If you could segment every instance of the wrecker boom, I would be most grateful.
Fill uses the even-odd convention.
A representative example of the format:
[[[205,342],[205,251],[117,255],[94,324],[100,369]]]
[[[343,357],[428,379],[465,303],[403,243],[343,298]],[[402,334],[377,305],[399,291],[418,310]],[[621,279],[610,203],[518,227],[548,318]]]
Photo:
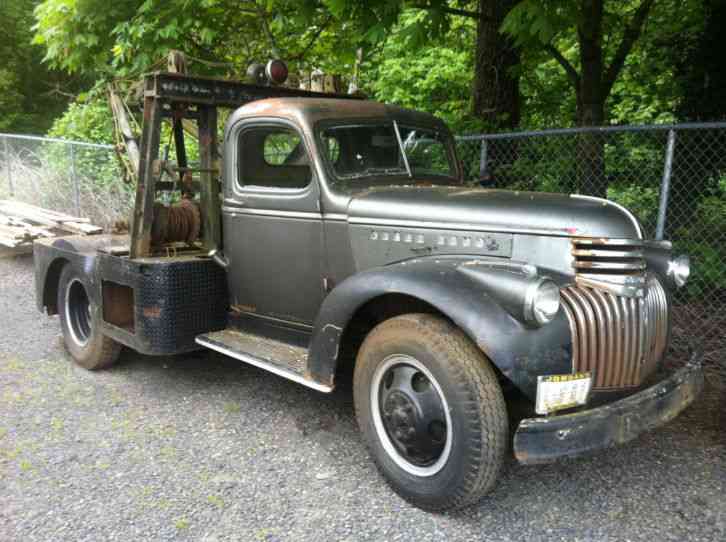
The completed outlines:
[[[268,98],[285,97],[335,98],[360,99],[356,96],[331,94],[277,86],[262,86],[227,80],[191,76],[181,73],[157,72],[146,76],[143,83],[143,120],[140,141],[135,134],[121,95],[113,87],[109,87],[109,100],[117,130],[131,166],[130,174],[136,183],[135,204],[130,226],[129,258],[133,259],[151,255],[152,230],[154,219],[154,205],[158,190],[170,190],[175,184],[160,181],[161,173],[165,171],[178,174],[181,185],[194,174],[198,175],[199,203],[201,218],[201,247],[208,252],[221,247],[221,224],[219,198],[218,108],[236,108],[253,101]],[[172,165],[159,158],[162,119],[171,119],[177,164]],[[199,148],[199,167],[189,167],[184,143],[186,131],[195,126]]]

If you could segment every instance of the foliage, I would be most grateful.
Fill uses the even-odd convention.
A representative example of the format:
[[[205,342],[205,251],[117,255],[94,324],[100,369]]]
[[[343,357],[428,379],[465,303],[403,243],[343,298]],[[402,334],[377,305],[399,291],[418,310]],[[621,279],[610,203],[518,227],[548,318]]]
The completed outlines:
[[[726,237],[726,174],[722,174],[714,188],[704,197],[698,202],[697,213],[698,221],[695,228],[701,231],[707,231],[712,232],[714,236]]]
[[[90,179],[98,186],[108,186],[120,182],[120,171],[113,151],[100,151],[93,147],[74,146],[71,153],[71,145],[54,144],[44,149],[44,162],[61,177],[69,174]],[[74,141],[101,144],[113,144],[113,124],[108,105],[100,97],[85,103],[77,102],[70,104],[66,112],[54,122],[48,133],[50,137]],[[68,183],[73,182],[69,177]]]
[[[47,129],[54,117],[60,113],[68,102],[66,92],[75,93],[82,83],[65,74],[53,71],[42,65],[42,48],[32,46],[33,8],[36,0],[8,0],[0,3],[0,19],[3,25],[3,30],[0,34],[0,56],[3,60],[0,70],[0,132],[41,133]]]
[[[726,4],[721,0],[702,0],[699,19],[668,40],[661,40],[662,54],[674,68],[673,73],[678,86],[677,117],[683,120],[718,120],[726,118],[726,65],[723,61],[723,52],[726,47],[726,34],[722,31],[726,23]]]
[[[60,117],[56,119],[48,132],[48,136],[64,139],[103,144],[114,144],[113,133],[113,124],[111,112],[104,98],[99,97],[86,102],[76,102],[69,105],[65,113]]]
[[[17,125],[22,114],[23,105],[23,97],[19,90],[20,84],[18,74],[13,70],[6,68],[0,68],[0,132],[11,132]]]
[[[695,298],[713,295],[713,293],[726,291],[726,274],[723,263],[726,258],[726,254],[722,248],[714,243],[703,240],[699,235],[690,237],[684,237],[674,243],[674,249],[677,253],[688,254],[691,261],[692,275],[686,286],[686,295]]]
[[[723,265],[726,260],[726,246],[723,241],[726,237],[726,174],[716,180],[716,186],[710,190],[708,194],[698,201],[694,215],[696,219],[676,232],[676,238],[680,240],[675,243],[675,249],[682,253],[688,254],[692,262],[692,276],[686,288],[688,296],[698,297],[719,292],[726,293],[726,270]]]
[[[46,60],[54,66],[73,72],[91,72],[102,78],[134,76],[159,66],[170,50],[179,48],[194,64],[195,73],[241,78],[252,61],[264,61],[275,55],[285,58],[294,70],[317,65],[325,66],[333,62],[352,65],[354,49],[347,45],[349,33],[335,23],[334,17],[311,0],[260,0],[241,2],[230,0],[131,0],[109,4],[104,0],[44,0],[36,10],[37,23],[35,41],[47,48]]]
[[[431,0],[427,2],[414,2],[403,0],[322,0],[324,4],[336,18],[350,22],[360,36],[360,43],[375,45],[385,41],[394,27],[399,23],[399,19],[404,11],[412,9],[419,11],[420,16],[415,25],[407,25],[404,31],[405,37],[420,46],[427,38],[440,36],[450,29],[451,18],[447,15],[448,0]],[[464,5],[472,2],[463,2]]]
[[[429,0],[424,2],[411,0],[323,0],[338,19],[350,22],[367,48],[379,52],[405,43],[405,49],[398,48],[406,65],[415,64],[416,69],[397,73],[392,79],[397,83],[406,75],[404,88],[415,88],[411,96],[404,90],[396,92],[396,99],[413,104],[434,87],[439,89],[442,63],[451,68],[446,75],[458,99],[461,87],[466,86],[469,92],[458,108],[458,125],[481,129],[487,125],[494,128],[517,127],[520,119],[519,78],[517,70],[511,68],[519,62],[519,51],[510,38],[499,31],[499,23],[507,11],[520,0],[493,0],[486,2],[467,0]],[[378,84],[377,75],[389,73],[381,68],[369,74]],[[387,55],[393,62],[395,68],[400,57]],[[463,73],[457,70],[462,65],[469,67],[469,71]],[[420,84],[417,75],[427,80]],[[417,57],[412,51],[423,54]],[[452,117],[450,110],[446,117]]]
[[[402,14],[400,21],[370,62],[374,66],[369,74],[372,80],[369,87],[378,100],[432,113],[445,120],[455,132],[468,131],[477,131],[479,127],[463,114],[469,107],[471,92],[470,74],[473,66],[473,50],[466,45],[471,42],[476,27],[471,21],[465,20],[455,22],[446,34],[425,44],[418,44],[409,29],[418,27],[427,15],[422,11],[412,11]]]
[[[672,121],[680,96],[679,84],[674,75],[675,64],[669,52],[678,47],[685,36],[696,34],[703,29],[702,0],[660,0],[651,7],[638,38],[627,52],[621,69],[615,70],[617,56],[626,36],[626,31],[644,2],[635,0],[620,2],[603,0],[602,33],[603,65],[594,84],[602,85],[605,102],[605,122],[635,124]],[[522,0],[511,10],[502,27],[527,51],[522,63],[522,90],[525,102],[525,122],[538,127],[571,125],[575,120],[575,92],[571,74],[562,67],[567,64],[581,81],[587,76],[581,67],[586,63],[580,42],[585,21],[592,16],[585,11],[587,3],[577,0],[550,2],[543,0]],[[606,83],[610,68],[616,76],[610,89]],[[559,61],[554,55],[559,52],[563,58]]]
[[[453,14],[458,10],[466,14],[475,11],[479,3],[471,1],[345,0],[261,0],[237,2],[230,0],[131,0],[109,4],[101,0],[45,0],[36,8],[36,43],[44,45],[49,65],[73,72],[84,72],[99,81],[118,76],[131,77],[160,65],[169,49],[182,49],[188,56],[194,73],[242,78],[248,64],[276,54],[290,62],[292,73],[318,67],[328,72],[352,74],[356,48],[364,48],[363,88],[378,99],[427,110],[446,118],[457,130],[475,131],[483,127],[470,118],[471,87],[475,65],[473,56],[476,28],[473,19]],[[580,1],[549,2],[544,0],[520,0],[505,19],[504,28],[524,47],[521,65],[515,70],[521,78],[524,127],[571,126],[575,121],[575,93],[559,63],[543,47],[553,44],[572,65],[578,66],[577,24],[581,20]],[[666,122],[672,120],[682,94],[671,51],[677,48],[679,36],[695,36],[704,28],[702,0],[658,0],[612,89],[606,107],[606,118],[613,123]],[[607,1],[603,19],[605,60],[612,59],[627,21],[639,4],[638,0]]]
[[[657,188],[621,182],[609,186],[607,190],[607,198],[622,205],[634,214],[644,225],[652,227],[655,224],[657,215],[659,198],[659,191]]]

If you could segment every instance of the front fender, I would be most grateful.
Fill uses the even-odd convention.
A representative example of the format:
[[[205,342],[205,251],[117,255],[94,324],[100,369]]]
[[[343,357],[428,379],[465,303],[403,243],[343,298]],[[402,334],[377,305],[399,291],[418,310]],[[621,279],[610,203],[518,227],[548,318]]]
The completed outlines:
[[[481,273],[471,272],[471,264],[487,260],[479,258],[445,257],[427,257],[363,271],[346,279],[327,296],[316,320],[310,348],[309,370],[312,377],[324,383],[332,385],[343,333],[358,309],[369,301],[387,294],[402,294],[416,298],[433,306],[463,330],[511,382],[532,399],[536,393],[537,376],[543,374],[571,373],[571,338],[568,324],[562,308],[551,323],[541,327],[529,327],[507,311],[507,292],[501,292],[502,274],[512,274],[512,267],[518,264],[506,264],[498,269],[494,266]]]

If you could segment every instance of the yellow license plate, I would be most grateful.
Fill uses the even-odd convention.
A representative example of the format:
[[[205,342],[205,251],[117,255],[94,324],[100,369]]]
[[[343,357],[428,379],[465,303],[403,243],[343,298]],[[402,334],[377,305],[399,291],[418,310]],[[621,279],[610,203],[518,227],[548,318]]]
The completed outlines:
[[[538,380],[535,409],[538,414],[546,414],[586,404],[592,385],[592,373],[575,373],[570,374],[539,376]]]

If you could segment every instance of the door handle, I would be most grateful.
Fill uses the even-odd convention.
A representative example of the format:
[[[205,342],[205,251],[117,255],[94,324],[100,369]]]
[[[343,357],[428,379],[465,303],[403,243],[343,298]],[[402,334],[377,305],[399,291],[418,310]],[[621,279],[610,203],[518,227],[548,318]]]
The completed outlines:
[[[228,210],[233,212],[235,208],[239,207],[243,207],[247,205],[248,201],[244,199],[228,199],[223,201],[223,210]]]

